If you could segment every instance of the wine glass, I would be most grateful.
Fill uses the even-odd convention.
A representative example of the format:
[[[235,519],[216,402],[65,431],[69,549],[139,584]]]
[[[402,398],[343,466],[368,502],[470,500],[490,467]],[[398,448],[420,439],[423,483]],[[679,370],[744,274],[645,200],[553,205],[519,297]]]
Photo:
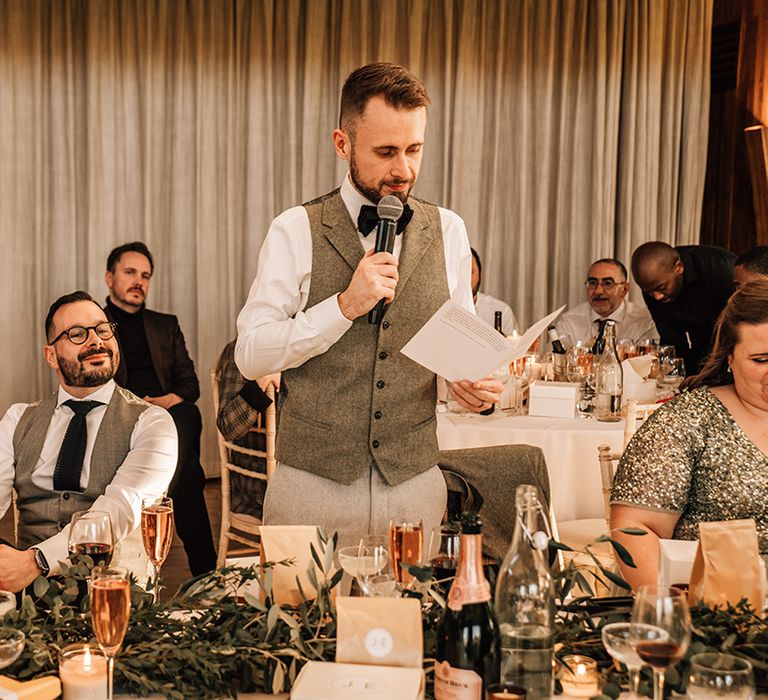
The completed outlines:
[[[164,496],[157,498],[145,498],[142,503],[141,524],[142,538],[145,550],[153,566],[154,574],[154,601],[157,602],[158,594],[160,569],[168,555],[172,543],[174,530],[173,503],[171,498]]]
[[[668,398],[678,393],[680,386],[686,375],[684,359],[675,357],[668,358],[661,361],[659,372],[656,379],[658,392],[658,398]]]
[[[455,576],[459,558],[460,534],[458,527],[446,524],[433,528],[431,534],[428,549],[428,563],[432,567],[434,580],[441,581]]]
[[[613,659],[627,666],[629,681],[629,690],[631,695],[639,697],[638,689],[640,678],[640,670],[644,664],[633,648],[630,635],[630,623],[610,623],[602,628],[601,634],[604,647]]]
[[[391,519],[389,528],[390,552],[392,564],[392,570],[396,580],[400,583],[412,583],[413,577],[400,565],[405,563],[410,564],[420,564],[422,560],[423,544],[423,522],[419,519]]]
[[[688,687],[688,694],[692,700],[702,700],[714,698],[728,698],[734,700],[752,700],[755,690],[751,663],[745,659],[728,654],[716,653],[700,653],[691,657],[690,661],[691,665]]]
[[[632,645],[640,659],[652,667],[654,678],[654,700],[663,700],[663,694],[665,670],[682,659],[690,643],[691,629],[687,599],[684,593],[678,589],[665,586],[647,585],[640,587],[635,598],[630,625],[630,637]]]
[[[114,548],[114,538],[110,515],[105,511],[93,510],[75,512],[71,521],[68,539],[68,551],[71,562],[76,565],[84,556],[90,557],[94,564],[105,566],[111,564]]]
[[[7,627],[0,627],[0,669],[6,668],[16,661],[24,650],[25,644],[25,635],[22,631]]]
[[[127,569],[118,567],[105,566],[93,568],[90,589],[91,624],[99,646],[107,658],[108,672],[107,700],[113,700],[114,658],[121,648],[128,624],[131,604],[130,597],[130,586]]]
[[[538,357],[534,353],[529,353],[524,356],[510,362],[509,367],[510,374],[515,380],[514,385],[515,389],[514,402],[510,412],[513,415],[521,415],[524,413],[523,406],[523,398],[525,390],[531,382],[534,372],[534,366]]]

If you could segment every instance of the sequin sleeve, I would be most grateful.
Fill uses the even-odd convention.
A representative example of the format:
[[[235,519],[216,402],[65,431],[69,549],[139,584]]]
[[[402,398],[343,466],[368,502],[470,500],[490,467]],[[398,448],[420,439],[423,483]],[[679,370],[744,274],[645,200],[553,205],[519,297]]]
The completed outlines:
[[[614,481],[611,503],[634,505],[666,512],[682,512],[688,503],[693,472],[702,446],[704,430],[702,422],[706,417],[706,390],[702,389],[681,395],[658,409],[646,420],[627,446],[619,464]]]

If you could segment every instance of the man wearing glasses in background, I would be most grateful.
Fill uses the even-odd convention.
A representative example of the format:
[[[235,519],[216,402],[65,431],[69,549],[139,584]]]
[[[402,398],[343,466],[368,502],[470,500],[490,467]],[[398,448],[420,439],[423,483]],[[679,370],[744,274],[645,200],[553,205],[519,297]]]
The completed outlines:
[[[558,334],[562,336],[567,334],[574,344],[578,341],[588,343],[594,339],[608,320],[615,321],[617,338],[629,338],[635,340],[650,338],[658,340],[659,334],[647,309],[626,300],[629,289],[626,267],[619,261],[612,258],[603,258],[592,263],[588,270],[585,284],[587,297],[587,301],[562,314],[556,323]]]
[[[58,298],[50,308],[45,323],[44,359],[58,377],[58,391],[33,404],[12,404],[0,422],[0,518],[10,506],[12,489],[16,490],[19,515],[19,549],[0,544],[0,589],[19,592],[38,576],[58,572],[60,561],[66,561],[70,520],[75,512],[90,509],[109,512],[116,548],[113,562],[135,569],[136,561],[127,561],[121,554],[139,555],[143,550],[139,525],[143,498],[157,498],[165,492],[174,472],[177,456],[176,428],[169,414],[116,386],[114,378],[120,355],[113,329],[99,305],[86,292],[79,291]]]

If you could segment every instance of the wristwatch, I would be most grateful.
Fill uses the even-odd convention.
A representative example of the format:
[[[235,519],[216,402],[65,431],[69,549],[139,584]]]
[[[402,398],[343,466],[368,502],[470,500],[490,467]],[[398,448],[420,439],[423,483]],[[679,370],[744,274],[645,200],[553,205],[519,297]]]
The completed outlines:
[[[48,576],[50,569],[49,565],[45,556],[41,549],[36,547],[32,547],[31,549],[34,553],[36,565],[41,569],[43,576]]]

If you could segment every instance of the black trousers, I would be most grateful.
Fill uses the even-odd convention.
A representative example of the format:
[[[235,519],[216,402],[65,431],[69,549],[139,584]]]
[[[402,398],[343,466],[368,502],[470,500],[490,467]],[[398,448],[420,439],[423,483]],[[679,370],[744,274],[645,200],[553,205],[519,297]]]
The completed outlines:
[[[205,475],[200,462],[200,439],[202,428],[201,414],[195,403],[184,401],[168,409],[178,431],[178,460],[176,470],[169,488],[169,496],[173,499],[175,527],[187,555],[190,570],[193,576],[213,570],[216,565],[216,556],[209,517],[204,497]]]

